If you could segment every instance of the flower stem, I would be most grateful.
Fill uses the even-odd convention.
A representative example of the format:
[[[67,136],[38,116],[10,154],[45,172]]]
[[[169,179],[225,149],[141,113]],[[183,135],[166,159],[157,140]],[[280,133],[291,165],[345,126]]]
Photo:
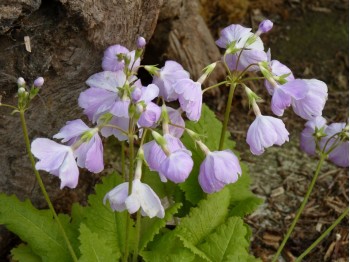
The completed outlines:
[[[136,233],[135,246],[133,256],[133,262],[137,262],[138,258],[139,246],[140,237],[141,225],[141,212],[142,211],[138,210],[136,220],[136,225],[135,230],[136,228]]]
[[[316,241],[312,244],[297,258],[296,262],[298,262],[300,261],[314,248],[333,230],[342,220],[348,213],[349,211],[349,207],[346,208],[346,209],[339,218],[335,221],[333,223]]]
[[[129,133],[128,137],[129,141],[129,178],[128,176],[129,181],[128,194],[130,195],[132,192],[132,186],[134,171],[134,122],[132,118],[131,117],[129,124]],[[123,260],[125,262],[127,262],[129,253],[129,244],[130,232],[131,220],[130,216],[128,212],[126,212],[126,225],[125,244],[125,248]]]
[[[214,88],[219,87],[219,86],[227,83],[227,81],[223,81],[219,83],[208,87],[202,90],[202,93],[204,93],[209,90]]]
[[[234,92],[235,91],[236,83],[231,83],[227,102],[223,125],[222,127],[220,141],[219,146],[219,150],[222,150],[223,148],[226,132],[229,118],[231,109]]]
[[[121,143],[121,153],[122,169],[122,176],[125,182],[126,178],[125,163],[125,143],[123,140]]]
[[[60,221],[46,190],[44,184],[38,171],[35,167],[35,160],[31,152],[30,143],[30,141],[28,135],[27,127],[24,114],[24,110],[19,110],[22,127],[23,133],[24,138],[28,155],[29,158],[31,163],[32,168],[34,172],[39,185],[41,189],[43,195],[58,225],[64,239],[67,245],[69,251],[73,259],[73,261],[77,262],[78,260],[73,248]]]
[[[2,106],[10,108],[16,110],[18,110],[18,108],[14,106],[6,104],[4,104],[0,102],[0,106]]]
[[[315,173],[309,186],[307,192],[299,209],[296,215],[283,240],[283,241],[280,246],[272,261],[273,262],[277,261],[278,258],[283,249],[293,230],[295,226],[298,221],[301,214],[304,209],[306,204],[315,184],[319,174],[322,166],[327,156],[328,155],[322,152],[321,151],[320,156],[320,157]]]

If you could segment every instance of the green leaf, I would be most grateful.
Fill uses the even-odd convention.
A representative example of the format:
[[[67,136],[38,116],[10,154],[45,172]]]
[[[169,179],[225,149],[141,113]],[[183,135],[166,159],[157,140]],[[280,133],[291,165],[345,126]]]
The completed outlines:
[[[97,234],[92,232],[87,228],[85,224],[82,223],[80,227],[80,234],[79,239],[81,243],[80,250],[82,255],[78,261],[85,262],[107,262],[112,261],[110,262],[116,261],[121,257],[119,252],[116,257],[112,252],[111,248],[107,244],[105,240],[100,238]]]
[[[105,206],[103,203],[103,199],[106,194],[117,185],[123,182],[123,178],[114,173],[104,178],[102,183],[95,186],[96,193],[89,196],[88,200],[89,206],[84,208],[84,217],[83,221],[88,228],[94,233],[96,233],[101,240],[105,241],[115,256],[125,250],[125,246],[126,219],[128,214],[126,211],[122,212],[114,212],[110,207],[108,201]],[[130,242],[134,242],[135,230],[131,224],[130,231]],[[130,244],[130,248],[135,245]]]
[[[251,196],[234,204],[230,211],[229,216],[238,216],[243,218],[246,215],[253,213],[256,209],[257,207],[263,203],[263,200],[260,198],[253,196]]]
[[[181,223],[176,229],[176,233],[193,244],[194,245],[198,244],[209,234],[218,226],[224,222],[228,213],[228,209],[230,198],[229,191],[225,188],[219,192],[209,195],[206,200],[203,200],[199,203],[197,208],[191,209],[189,216],[182,219]]]
[[[197,133],[201,136],[201,140],[207,145],[210,150],[214,151],[218,150],[220,139],[222,124],[215,116],[214,112],[209,109],[206,105],[203,105],[202,110],[201,117],[198,122],[186,121],[186,127]],[[186,199],[192,203],[192,204],[196,204],[205,197],[205,193],[203,192],[199,184],[198,179],[199,169],[201,164],[205,157],[204,153],[199,149],[189,135],[185,133],[182,139],[182,141],[188,150],[192,151],[192,157],[194,162],[194,166],[192,171],[188,179],[183,183],[179,184],[180,188],[185,192]],[[233,150],[235,143],[230,139],[230,134],[231,133],[227,132],[224,144],[224,148]]]
[[[149,217],[143,217],[141,221],[141,230],[139,248],[141,251],[146,247],[149,242],[153,240],[154,236],[159,233],[160,229],[166,226],[166,222],[169,221],[178,210],[181,206],[181,203],[176,203],[171,207],[167,209],[165,213],[165,217],[163,219],[155,218],[150,219]]]
[[[59,261],[71,261],[71,257],[63,237],[57,223],[54,219],[50,210],[38,210],[34,208],[30,201],[21,202],[14,196],[9,196],[2,194],[0,196],[0,224],[4,225],[9,230],[18,235],[22,240],[26,242],[34,253],[41,257],[42,261],[48,261],[52,262]],[[59,215],[59,219],[65,230],[68,237],[71,241],[74,247],[77,246],[77,231],[69,224],[70,218],[66,215]]]
[[[36,255],[29,246],[24,244],[20,244],[20,245],[15,248],[14,248],[11,250],[12,258],[14,261],[23,262],[40,262],[42,261],[39,256]]]
[[[248,252],[249,243],[244,236],[248,233],[246,229],[241,218],[237,217],[230,217],[226,223],[218,227],[214,233],[207,237],[207,241],[198,247],[201,250],[213,261],[247,261],[247,258],[250,256]]]
[[[189,262],[194,260],[195,256],[189,249],[184,247],[182,242],[178,238],[176,235],[175,230],[169,231],[156,241],[152,241],[149,251],[142,251],[140,254],[146,262],[179,262],[177,261],[185,262]]]
[[[182,242],[185,247],[189,249],[192,253],[198,256],[201,260],[202,261],[211,261],[207,256],[205,253],[200,250],[193,244],[189,241],[180,235],[178,235],[178,236]]]

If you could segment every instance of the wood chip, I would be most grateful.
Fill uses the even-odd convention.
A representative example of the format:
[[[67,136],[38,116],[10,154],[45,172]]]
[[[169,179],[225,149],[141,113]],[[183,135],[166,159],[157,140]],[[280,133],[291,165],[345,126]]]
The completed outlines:
[[[323,224],[320,222],[318,222],[316,226],[316,230],[317,232],[321,232]]]
[[[28,36],[24,36],[24,41],[25,47],[27,52],[31,52],[31,46],[30,37]]]
[[[284,194],[284,189],[283,187],[279,187],[271,191],[271,195],[269,196],[273,197],[276,197],[280,195]]]

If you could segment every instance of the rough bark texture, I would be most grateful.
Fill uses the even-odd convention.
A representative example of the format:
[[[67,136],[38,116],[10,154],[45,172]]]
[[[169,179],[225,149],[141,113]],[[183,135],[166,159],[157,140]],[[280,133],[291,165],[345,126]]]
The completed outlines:
[[[161,10],[157,27],[148,47],[147,48],[145,60],[151,64],[159,64],[163,65],[164,61],[169,59],[177,61],[182,64],[184,68],[190,72],[193,80],[197,80],[203,72],[203,68],[211,63],[220,60],[221,55],[205,22],[199,13],[199,2],[196,0],[174,0],[172,1],[166,1]],[[211,85],[217,82],[215,81],[224,75],[224,67],[219,63],[216,69],[205,85]]]

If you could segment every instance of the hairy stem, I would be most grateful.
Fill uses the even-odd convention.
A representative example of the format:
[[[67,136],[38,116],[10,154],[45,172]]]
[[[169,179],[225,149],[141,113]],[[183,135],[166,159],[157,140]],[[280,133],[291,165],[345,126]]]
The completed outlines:
[[[293,230],[295,226],[298,221],[301,214],[304,209],[310,195],[316,182],[322,166],[327,156],[323,151],[320,155],[320,157],[315,173],[309,186],[307,192],[299,209],[296,214],[296,215],[283,240],[279,248],[272,261],[273,262],[277,261],[278,258],[283,249]]]
[[[226,132],[230,114],[232,103],[234,93],[236,85],[236,83],[231,83],[227,102],[223,125],[222,127],[220,141],[219,146],[219,150],[222,150],[223,148],[225,137]]]
[[[333,223],[316,241],[312,244],[297,258],[296,262],[298,262],[302,260],[307,254],[311,252],[311,250],[317,246],[333,229],[337,226],[348,213],[349,211],[349,207],[346,208],[346,209],[339,218],[335,221]]]
[[[31,163],[32,168],[34,172],[39,185],[41,189],[43,195],[58,225],[64,239],[67,245],[69,251],[72,257],[73,261],[77,262],[78,260],[73,248],[60,221],[58,216],[55,210],[47,192],[45,188],[44,184],[38,171],[35,167],[35,160],[31,152],[30,141],[28,135],[27,127],[24,114],[24,110],[19,110],[22,127],[23,133],[24,138],[28,155],[29,158]]]

